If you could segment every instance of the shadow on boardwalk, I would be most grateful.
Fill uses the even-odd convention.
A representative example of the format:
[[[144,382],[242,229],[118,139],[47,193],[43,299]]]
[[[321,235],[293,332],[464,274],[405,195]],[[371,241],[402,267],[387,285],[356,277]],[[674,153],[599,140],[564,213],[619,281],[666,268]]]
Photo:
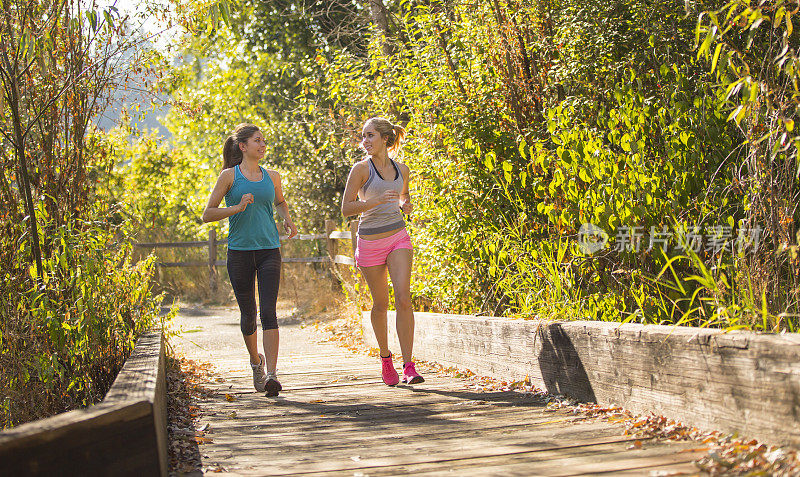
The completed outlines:
[[[377,359],[339,348],[313,329],[281,321],[280,378],[285,388],[278,398],[268,398],[252,389],[252,379],[238,326],[238,309],[228,308],[201,313],[180,314],[175,324],[186,332],[174,340],[176,348],[188,358],[212,363],[216,372],[204,385],[213,393],[200,401],[199,429],[205,427],[207,440],[199,446],[203,471],[222,470],[235,475],[376,475],[448,473],[490,475],[581,475],[585,474],[648,475],[654,471],[695,473],[692,463],[698,452],[683,452],[690,444],[669,444],[653,440],[631,449],[635,438],[623,435],[623,429],[608,422],[590,419],[557,409],[548,409],[543,396],[513,392],[479,392],[470,388],[471,383],[421,367],[427,381],[419,385],[388,387],[381,383]]]

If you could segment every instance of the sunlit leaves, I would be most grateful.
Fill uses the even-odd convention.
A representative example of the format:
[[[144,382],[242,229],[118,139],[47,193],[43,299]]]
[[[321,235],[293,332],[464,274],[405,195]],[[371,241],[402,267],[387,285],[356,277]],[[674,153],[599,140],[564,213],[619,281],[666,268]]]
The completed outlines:
[[[762,115],[768,117],[797,107],[800,103],[800,91],[798,87],[798,72],[795,67],[797,53],[789,44],[794,28],[791,11],[787,10],[785,0],[773,5],[760,4],[754,7],[745,2],[736,1],[728,4],[718,11],[701,16],[697,26],[697,36],[705,31],[705,39],[697,51],[698,58],[702,55],[706,57],[711,44],[716,44],[710,70],[717,74],[731,109],[727,119],[739,125],[746,119],[759,122]],[[780,136],[777,130],[767,134],[751,126],[753,130],[747,133],[751,144],[762,144],[764,139]],[[791,149],[792,141],[771,141],[771,155]],[[790,132],[787,127],[794,122],[779,121],[774,123],[779,130]],[[797,153],[796,149],[789,152],[794,159]],[[787,85],[791,90],[783,93]],[[720,25],[718,18],[725,19]],[[757,33],[760,39],[755,43]]]

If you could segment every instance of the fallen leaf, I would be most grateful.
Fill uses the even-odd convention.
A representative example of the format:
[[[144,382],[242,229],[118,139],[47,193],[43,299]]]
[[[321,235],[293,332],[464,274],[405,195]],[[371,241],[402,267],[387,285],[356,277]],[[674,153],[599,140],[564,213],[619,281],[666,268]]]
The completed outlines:
[[[635,442],[628,447],[628,449],[641,449],[642,447],[642,443],[640,440],[636,440]]]
[[[231,394],[227,393],[226,393],[225,397],[226,401],[231,402],[232,402],[236,401],[237,397]]]

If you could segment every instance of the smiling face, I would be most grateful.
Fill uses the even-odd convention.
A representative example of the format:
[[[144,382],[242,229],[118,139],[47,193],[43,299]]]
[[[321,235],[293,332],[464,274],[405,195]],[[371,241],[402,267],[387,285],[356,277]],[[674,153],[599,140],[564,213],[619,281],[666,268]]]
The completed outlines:
[[[387,138],[381,136],[381,135],[371,123],[367,123],[362,130],[362,138],[361,145],[368,155],[373,156],[386,154],[386,148]]]
[[[244,156],[252,157],[256,159],[260,159],[264,157],[266,150],[266,144],[263,135],[260,131],[256,131],[246,142],[240,142],[239,145]]]

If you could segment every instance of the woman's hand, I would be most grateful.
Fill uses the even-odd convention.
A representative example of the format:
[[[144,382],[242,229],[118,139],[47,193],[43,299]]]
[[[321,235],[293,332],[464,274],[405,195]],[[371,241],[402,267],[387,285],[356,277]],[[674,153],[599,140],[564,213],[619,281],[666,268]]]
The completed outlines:
[[[243,212],[246,208],[248,204],[252,204],[254,201],[254,197],[252,193],[248,193],[243,195],[241,201],[237,205],[236,207],[238,208],[237,213]]]
[[[399,201],[399,192],[392,190],[386,190],[382,195],[378,197],[379,203],[390,203],[394,201]]]
[[[284,227],[285,231],[288,236],[287,239],[290,239],[299,233],[295,225],[292,221],[284,221]]]
[[[402,204],[401,209],[404,214],[409,215],[412,213],[413,209],[413,204],[409,201],[407,201]]]

